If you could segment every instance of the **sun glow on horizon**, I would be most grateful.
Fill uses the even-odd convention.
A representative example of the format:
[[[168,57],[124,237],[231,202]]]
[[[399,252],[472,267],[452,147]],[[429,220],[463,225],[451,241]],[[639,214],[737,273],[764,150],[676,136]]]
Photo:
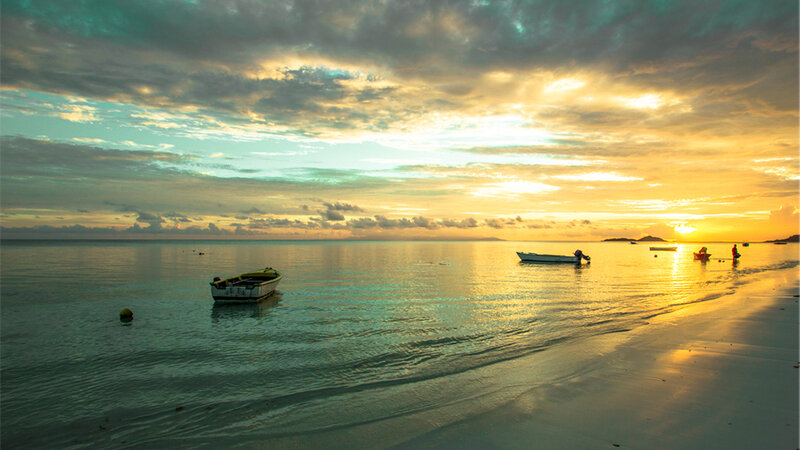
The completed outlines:
[[[683,234],[687,234],[696,231],[695,227],[688,226],[687,224],[678,224],[674,226],[674,230],[678,233]]]

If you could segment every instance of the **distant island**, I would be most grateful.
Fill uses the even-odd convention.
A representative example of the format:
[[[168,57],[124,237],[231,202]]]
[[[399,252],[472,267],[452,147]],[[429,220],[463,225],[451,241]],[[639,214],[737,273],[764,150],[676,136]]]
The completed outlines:
[[[637,242],[635,241],[644,242],[668,242],[661,238],[648,235],[639,239],[625,238],[612,238],[604,239],[603,242],[625,242],[623,241],[632,242]]]
[[[800,235],[797,234],[783,239],[769,240],[764,242],[770,243],[781,242],[800,242]]]

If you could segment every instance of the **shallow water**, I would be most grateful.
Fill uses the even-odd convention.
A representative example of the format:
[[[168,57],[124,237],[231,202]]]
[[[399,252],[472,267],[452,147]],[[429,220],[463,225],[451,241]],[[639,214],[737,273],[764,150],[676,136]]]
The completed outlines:
[[[677,252],[650,252],[646,243],[383,242],[99,242],[7,242],[2,242],[0,369],[3,446],[166,446],[228,445],[331,446],[330,435],[342,446],[354,440],[375,447],[387,446],[488,410],[532,386],[553,384],[577,375],[575,366],[552,363],[564,343],[599,334],[624,332],[646,324],[648,318],[705,301],[713,301],[742,284],[798,264],[797,245],[751,244],[737,264],[715,258],[730,257],[730,244],[706,244],[713,257],[707,264],[691,260],[699,245],[680,245]],[[257,305],[214,307],[207,283],[215,276],[228,276],[272,265],[285,274],[275,296]],[[569,254],[578,248],[593,258],[590,265],[520,263],[515,251]],[[534,367],[519,373],[501,371],[504,362],[530,358]],[[129,325],[119,322],[119,312],[127,306],[135,316]],[[547,352],[549,364],[537,364],[539,352]],[[580,371],[592,371],[592,364],[584,364]]]

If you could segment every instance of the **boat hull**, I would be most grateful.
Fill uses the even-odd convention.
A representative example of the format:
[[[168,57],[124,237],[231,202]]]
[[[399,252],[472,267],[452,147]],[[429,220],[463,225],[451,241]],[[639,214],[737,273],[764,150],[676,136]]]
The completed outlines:
[[[261,283],[257,285],[247,286],[230,286],[222,288],[211,287],[211,293],[215,302],[220,303],[253,303],[258,302],[268,297],[273,294],[278,284],[279,280],[277,279],[273,281]]]
[[[581,258],[574,256],[540,254],[534,253],[516,252],[522,262],[552,263],[566,263],[581,264]]]
[[[677,247],[650,247],[649,250],[652,251],[677,251]]]
[[[211,283],[211,293],[212,297],[216,303],[256,303],[268,297],[273,294],[282,277],[280,273],[271,269],[265,269],[265,271],[247,273],[224,280],[217,280]]]
[[[706,253],[704,254],[695,252],[694,254],[693,252],[694,260],[708,261],[711,255],[710,253]]]

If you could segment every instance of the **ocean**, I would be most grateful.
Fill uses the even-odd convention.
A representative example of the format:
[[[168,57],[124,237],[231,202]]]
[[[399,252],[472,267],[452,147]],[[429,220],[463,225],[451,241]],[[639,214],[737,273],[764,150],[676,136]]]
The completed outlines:
[[[28,447],[91,448],[155,447],[386,448],[494,409],[524,393],[587,374],[602,363],[602,356],[575,345],[588,337],[634,330],[655,316],[723,299],[726,294],[778,271],[798,267],[798,244],[739,246],[740,262],[730,262],[730,243],[677,244],[677,252],[650,252],[648,243],[546,242],[161,241],[2,241],[0,259],[0,443],[5,448]],[[276,294],[259,304],[215,306],[209,293],[209,281],[269,266],[284,273]],[[521,263],[514,251],[571,254],[578,248],[591,257],[590,265]],[[692,261],[692,253],[705,244],[712,255],[709,262]],[[122,324],[118,315],[124,307],[133,310],[133,321]]]

